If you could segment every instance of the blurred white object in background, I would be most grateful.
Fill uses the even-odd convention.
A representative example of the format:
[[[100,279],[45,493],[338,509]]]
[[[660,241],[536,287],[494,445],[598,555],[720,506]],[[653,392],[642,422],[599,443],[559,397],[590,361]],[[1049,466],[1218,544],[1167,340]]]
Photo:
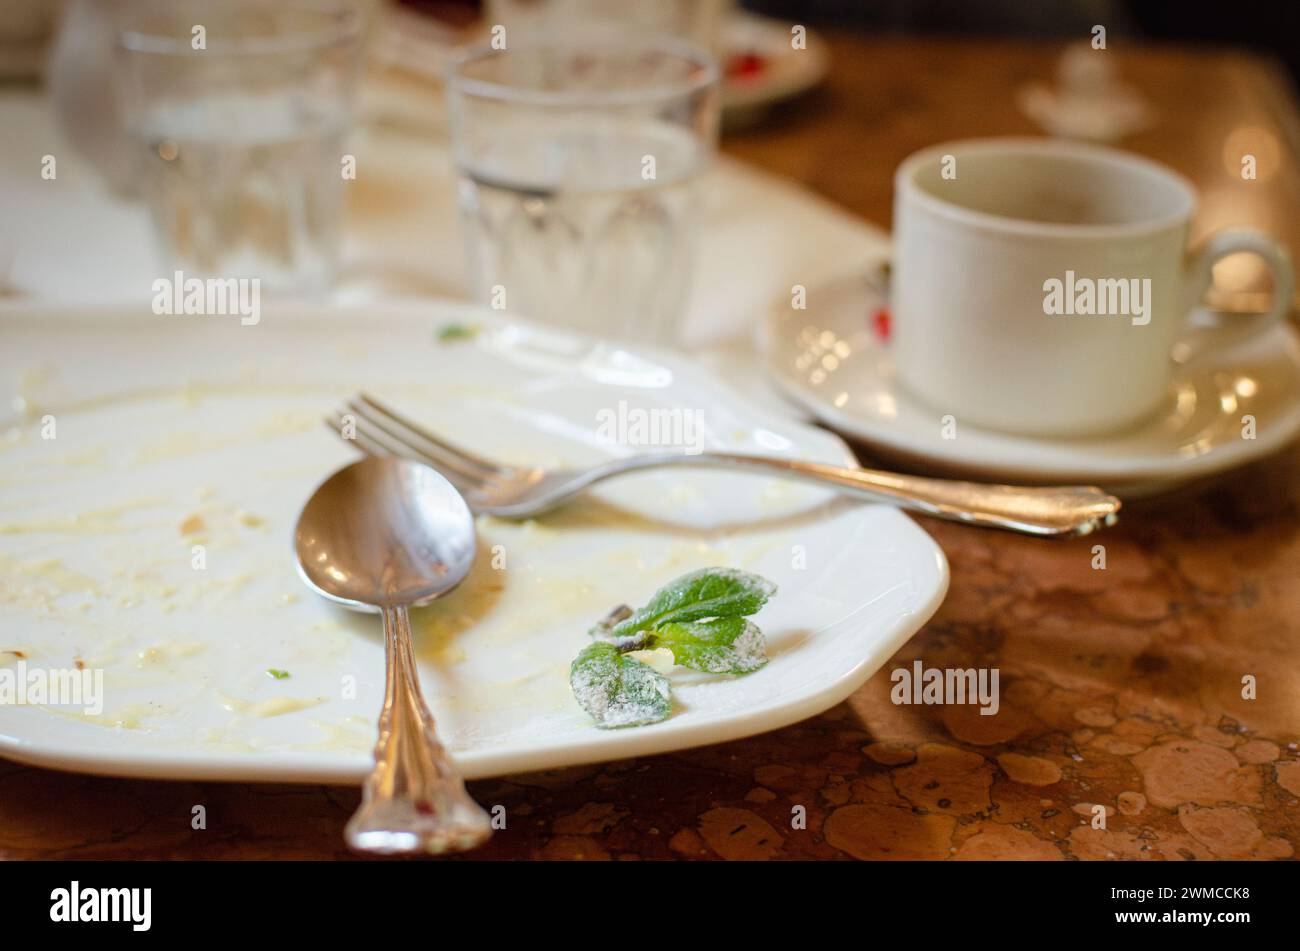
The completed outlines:
[[[821,83],[829,68],[829,53],[821,36],[801,26],[737,10],[728,16],[723,27],[720,62],[722,69],[721,101],[724,117],[724,129],[738,129],[753,125],[765,118],[774,107],[809,91]]]
[[[735,0],[486,0],[484,19],[489,29],[504,27],[506,44],[527,43],[532,37],[553,34],[558,30],[605,28],[617,28],[639,36],[654,34],[681,38],[721,59],[723,22]]]
[[[1105,142],[1116,141],[1149,125],[1150,118],[1148,106],[1139,93],[1119,80],[1110,51],[1093,49],[1089,43],[1081,42],[1066,48],[1058,63],[1058,86],[1053,88],[1041,83],[1029,84],[1020,90],[1018,98],[1021,109],[1049,133],[1059,137]]]
[[[132,0],[70,0],[64,11],[46,70],[47,86],[60,129],[68,141],[103,177],[112,188],[122,194],[138,192],[139,161],[123,123],[112,80],[116,18],[131,5]]]

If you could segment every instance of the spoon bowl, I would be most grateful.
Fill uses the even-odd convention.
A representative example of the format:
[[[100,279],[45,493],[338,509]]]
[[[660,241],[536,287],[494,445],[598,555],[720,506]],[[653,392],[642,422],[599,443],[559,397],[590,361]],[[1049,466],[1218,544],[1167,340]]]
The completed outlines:
[[[300,515],[294,538],[299,572],[308,585],[325,597],[354,609],[375,612],[387,606],[425,604],[462,582],[474,561],[476,542],[473,518],[463,498],[445,478],[427,465],[394,457],[368,457],[336,472],[317,488]]]

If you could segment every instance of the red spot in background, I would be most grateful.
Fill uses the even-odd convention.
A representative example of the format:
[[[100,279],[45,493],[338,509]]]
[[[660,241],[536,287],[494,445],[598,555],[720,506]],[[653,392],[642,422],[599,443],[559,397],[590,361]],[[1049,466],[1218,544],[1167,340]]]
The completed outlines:
[[[871,316],[871,322],[872,328],[878,338],[883,342],[888,342],[890,337],[891,327],[891,315],[888,307],[881,307],[874,311]]]
[[[741,79],[750,79],[762,72],[766,67],[766,60],[756,52],[746,52],[741,54],[735,54],[727,61],[726,72],[728,78]]]

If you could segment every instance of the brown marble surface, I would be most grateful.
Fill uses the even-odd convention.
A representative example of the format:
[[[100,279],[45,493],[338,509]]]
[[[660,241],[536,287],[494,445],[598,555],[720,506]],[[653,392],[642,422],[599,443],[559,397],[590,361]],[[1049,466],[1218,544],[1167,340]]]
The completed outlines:
[[[811,720],[756,738],[667,756],[470,784],[479,802],[505,805],[509,825],[478,855],[491,858],[956,858],[1131,859],[1290,858],[1300,844],[1300,454],[1296,448],[1218,481],[1129,506],[1120,525],[1100,538],[1054,543],[924,521],[952,562],[952,589],[938,615],[850,700]],[[1051,75],[1060,47],[941,41],[885,41],[831,36],[833,71],[825,88],[767,125],[726,142],[731,154],[802,181],[868,219],[889,224],[891,170],[908,152],[943,138],[1036,131],[1013,103],[1018,85]],[[0,761],[0,858],[344,858],[339,830],[357,803],[357,791],[322,787],[140,782],[67,775]],[[1300,126],[1290,92],[1268,64],[1241,54],[1214,50],[1126,49],[1114,42],[1106,54],[1153,105],[1155,124],[1122,144],[1182,170],[1204,193],[1199,229],[1234,223],[1258,224],[1300,249]],[[1000,668],[1003,701],[998,716],[980,717],[974,707],[897,706],[890,702],[888,671],[919,658],[928,666]],[[1259,154],[1259,180],[1240,181],[1237,151]],[[191,809],[206,806],[208,830],[190,830]],[[1107,568],[1093,569],[1092,544],[1106,543]],[[1241,699],[1246,674],[1257,678],[1257,699]],[[1225,279],[1246,283],[1254,274],[1229,267]],[[1106,829],[1092,828],[1095,805],[1105,807]]]

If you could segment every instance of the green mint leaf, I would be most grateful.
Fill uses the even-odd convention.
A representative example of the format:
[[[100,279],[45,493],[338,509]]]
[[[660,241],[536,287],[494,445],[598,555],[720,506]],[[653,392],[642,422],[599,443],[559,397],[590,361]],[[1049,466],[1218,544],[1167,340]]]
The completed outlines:
[[[745,616],[756,613],[777,589],[773,583],[757,575],[734,569],[720,568],[706,568],[680,577],[657,591],[646,606],[609,628],[607,633],[608,639],[617,639],[664,625],[710,618]]]
[[[599,641],[586,647],[571,664],[570,683],[576,700],[595,720],[600,728],[615,728],[637,726],[664,720],[671,714],[670,688],[667,679],[649,666],[635,659],[623,655],[617,646]]]
[[[289,672],[279,669],[271,668],[266,671],[268,675],[277,680],[281,680],[288,679],[290,676]]]
[[[478,328],[455,323],[449,323],[440,327],[437,332],[437,337],[440,342],[448,342],[469,339],[475,336]]]
[[[670,648],[678,665],[709,673],[746,674],[758,669],[767,663],[764,638],[758,627],[744,617],[727,617],[704,621],[671,623],[655,629],[654,646]]]

